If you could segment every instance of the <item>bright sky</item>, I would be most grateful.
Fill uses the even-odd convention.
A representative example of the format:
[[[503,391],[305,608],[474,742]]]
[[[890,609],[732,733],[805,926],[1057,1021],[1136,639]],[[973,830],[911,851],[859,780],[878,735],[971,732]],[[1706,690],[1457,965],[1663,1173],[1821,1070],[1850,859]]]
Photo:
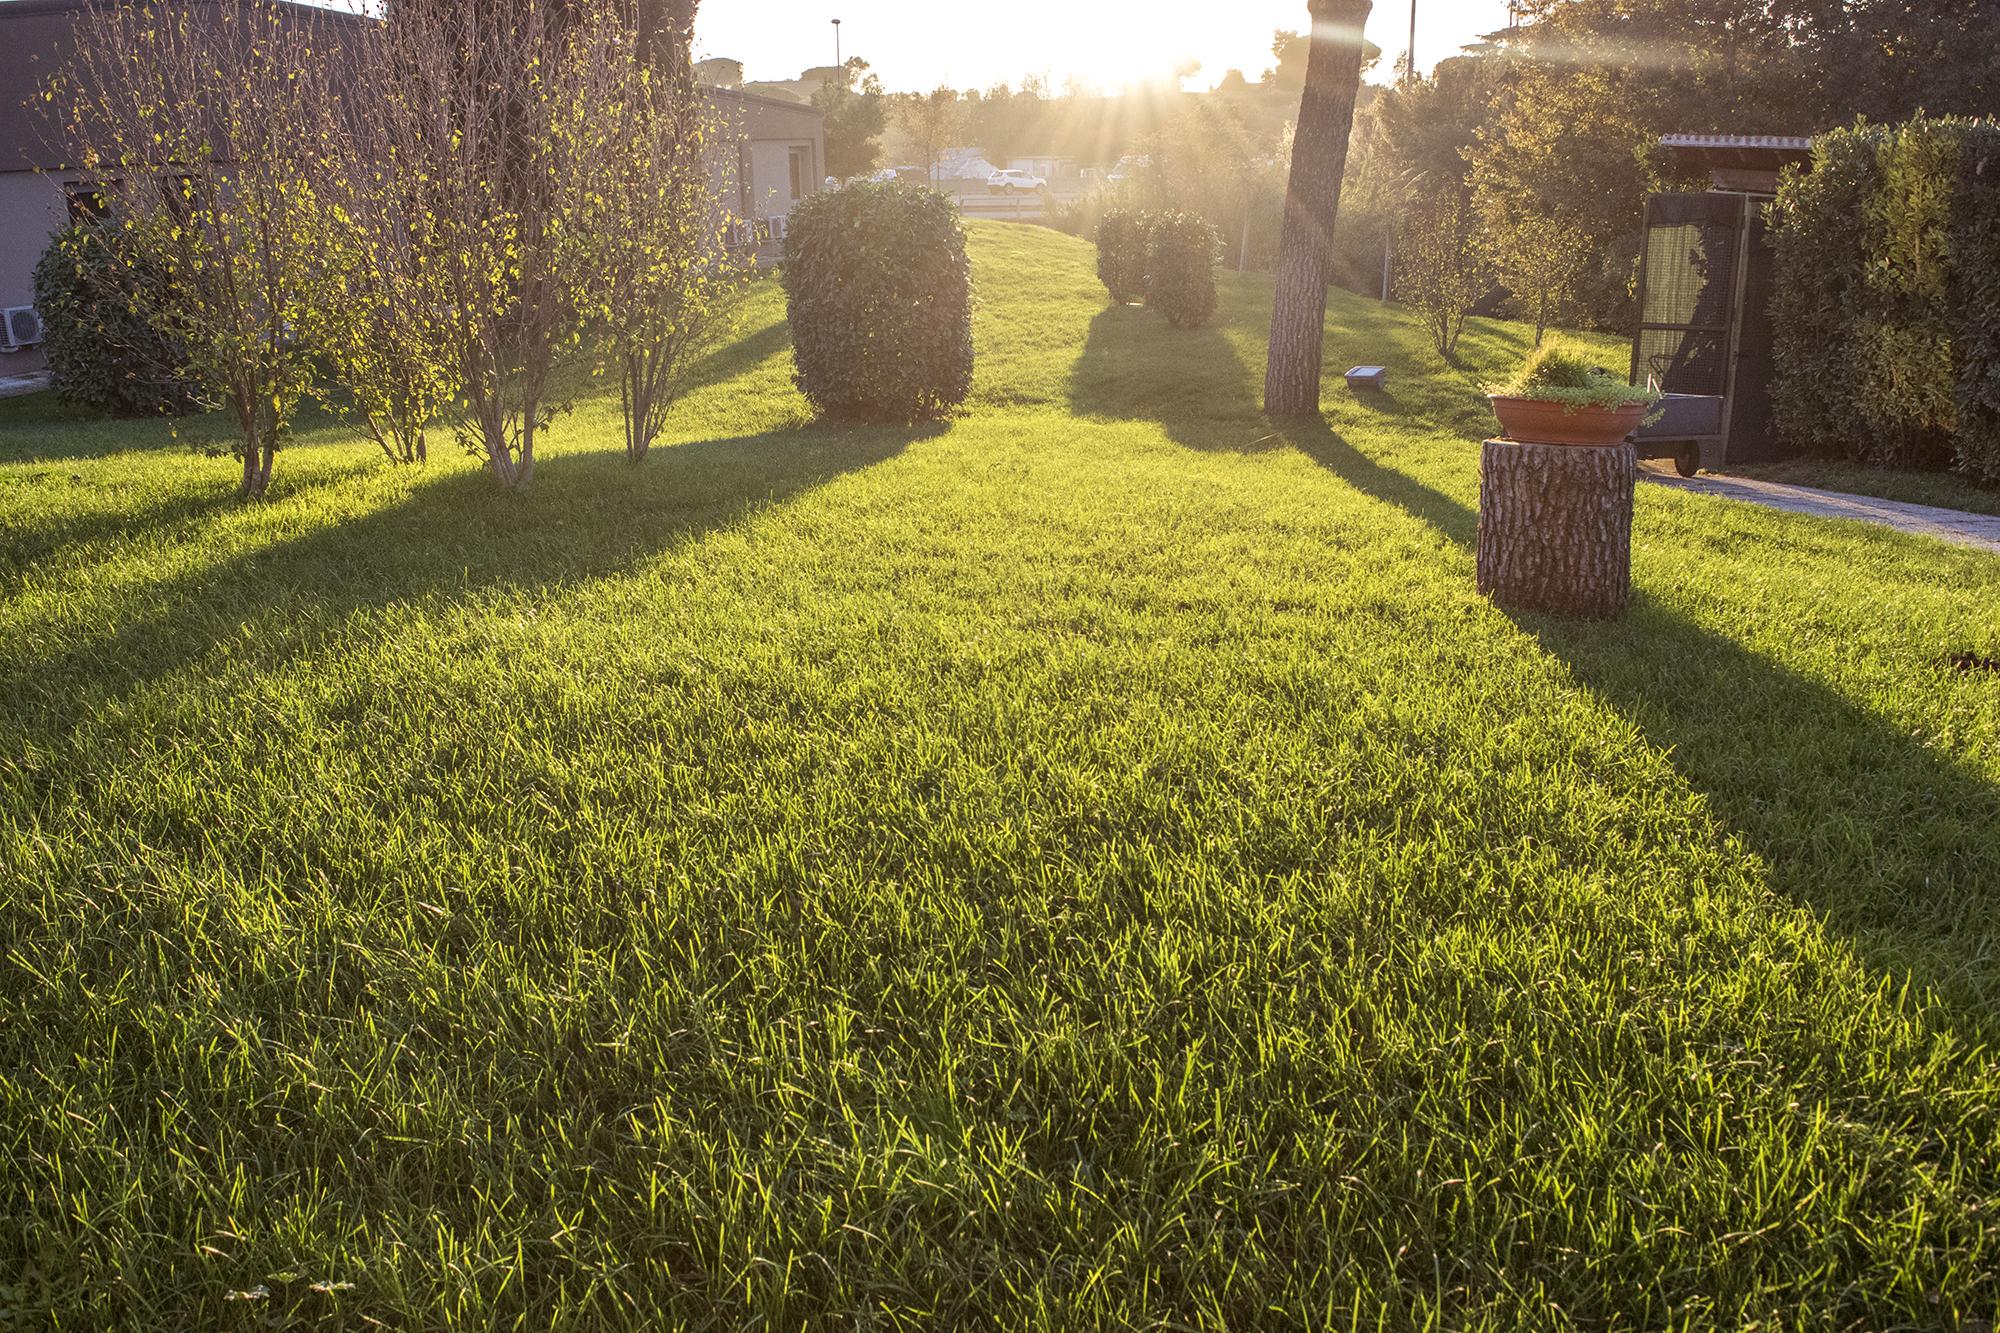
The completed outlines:
[[[972,4],[959,0],[705,0],[697,13],[697,58],[728,57],[744,62],[748,80],[791,80],[808,67],[834,63],[833,18],[840,18],[842,54],[866,58],[892,91],[925,90],[941,85],[982,88],[1039,74],[1059,89],[1068,76],[1111,90],[1131,81],[1163,77],[1182,61],[1199,60],[1202,70],[1186,86],[1208,88],[1232,67],[1253,79],[1272,63],[1268,49],[1274,29],[1302,30],[1309,22],[1304,0],[1042,0],[1016,0],[1003,4]],[[1506,0],[1418,0],[1418,63],[1424,68],[1506,21]],[[1385,52],[1377,80],[1408,45],[1409,0],[1376,0],[1366,34]]]

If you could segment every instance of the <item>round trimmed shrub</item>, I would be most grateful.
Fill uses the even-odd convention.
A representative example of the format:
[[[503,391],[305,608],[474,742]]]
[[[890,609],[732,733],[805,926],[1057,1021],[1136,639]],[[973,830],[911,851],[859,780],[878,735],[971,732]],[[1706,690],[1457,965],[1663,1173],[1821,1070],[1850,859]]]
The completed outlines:
[[[1146,288],[1147,302],[1177,328],[1194,329],[1206,323],[1218,305],[1213,268],[1220,243],[1216,229],[1201,215],[1171,210],[1154,216],[1151,223],[1149,275]]]
[[[1149,256],[1149,222],[1146,214],[1138,211],[1117,209],[1104,212],[1099,221],[1096,234],[1098,253],[1097,273],[1116,303],[1127,304],[1142,300],[1146,297]]]
[[[34,301],[45,325],[44,344],[52,388],[63,401],[96,411],[129,415],[154,415],[192,411],[196,405],[186,377],[186,351],[150,323],[140,307],[146,285],[164,283],[165,277],[132,257],[113,224],[79,222],[55,233],[33,272]]]
[[[796,382],[820,417],[908,422],[940,416],[964,401],[972,383],[973,361],[971,280],[963,226],[955,203],[932,190],[900,183],[866,183],[812,195],[793,209],[787,227],[783,276],[796,364]]]

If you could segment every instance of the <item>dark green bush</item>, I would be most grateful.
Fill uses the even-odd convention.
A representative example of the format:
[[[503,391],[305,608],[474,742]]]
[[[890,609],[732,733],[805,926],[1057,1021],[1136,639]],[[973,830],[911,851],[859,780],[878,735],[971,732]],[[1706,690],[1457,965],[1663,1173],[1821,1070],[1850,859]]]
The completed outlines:
[[[97,411],[134,415],[186,412],[195,406],[185,375],[185,351],[151,325],[139,307],[148,285],[164,282],[164,277],[132,259],[113,223],[80,223],[56,233],[33,270],[34,302],[45,324],[45,349],[53,391],[64,401]]]
[[[787,229],[783,275],[799,386],[820,416],[845,419],[912,421],[938,416],[963,402],[970,388],[974,364],[970,270],[962,222],[955,204],[938,192],[902,183],[866,183],[813,195],[793,209]]]
[[[1815,142],[1813,171],[1788,176],[1772,209],[1771,239],[1776,253],[1774,406],[1780,431],[1791,444],[1818,452],[1839,451],[1871,464],[1916,467],[1954,466],[1973,479],[2000,483],[2000,325],[1991,314],[2000,295],[2000,124],[1921,117],[1896,127],[1859,127],[1827,134]]]
[[[1156,215],[1149,226],[1150,256],[1146,304],[1161,313],[1174,327],[1188,329],[1200,327],[1214,314],[1217,301],[1213,266],[1221,243],[1214,227],[1201,215],[1174,210]]]
[[[1961,185],[1953,220],[1954,281],[1951,312],[1956,330],[1958,428],[1954,443],[1956,470],[1982,484],[2000,487],[2000,127],[1989,123],[1972,140],[1961,162]]]
[[[1146,298],[1150,251],[1150,218],[1138,210],[1114,209],[1105,212],[1099,221],[1096,236],[1098,251],[1098,274],[1115,302],[1123,305]]]

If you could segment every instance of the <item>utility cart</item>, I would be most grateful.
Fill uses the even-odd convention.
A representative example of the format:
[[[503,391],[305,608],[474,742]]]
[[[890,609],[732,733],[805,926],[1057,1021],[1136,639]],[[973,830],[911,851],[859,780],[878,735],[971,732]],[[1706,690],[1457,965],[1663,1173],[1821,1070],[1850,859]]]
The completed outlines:
[[[1655,194],[1648,199],[1639,276],[1639,315],[1632,353],[1630,382],[1655,385],[1667,395],[1655,420],[1633,436],[1642,457],[1671,457],[1683,477],[1730,463],[1766,461],[1782,455],[1771,417],[1772,332],[1769,314],[1774,259],[1766,242],[1765,207],[1775,195],[1779,173],[1785,166],[1810,162],[1810,139],[1766,136],[1670,135],[1661,145],[1683,165],[1709,170],[1712,188],[1707,192]]]

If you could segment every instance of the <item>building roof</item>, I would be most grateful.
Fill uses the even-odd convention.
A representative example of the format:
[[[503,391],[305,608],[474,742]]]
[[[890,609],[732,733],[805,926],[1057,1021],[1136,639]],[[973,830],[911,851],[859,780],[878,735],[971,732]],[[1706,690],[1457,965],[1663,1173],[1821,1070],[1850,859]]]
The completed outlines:
[[[1811,159],[1812,138],[1795,136],[1711,134],[1667,134],[1659,142],[1678,159],[1694,166],[1710,169],[1725,168],[1775,171],[1787,165],[1805,163]]]
[[[731,133],[748,140],[784,140],[817,139],[823,132],[824,114],[815,107],[730,88],[704,87],[702,92],[718,110]]]
[[[804,103],[747,91],[742,89],[705,85],[702,90],[704,94],[714,99],[739,102],[779,110],[806,114],[823,119],[823,113],[809,103]]]
[[[0,173],[58,168],[63,162],[57,125],[46,116],[38,100],[43,86],[70,58],[74,25],[83,12],[102,0],[0,0]],[[316,22],[364,24],[376,21],[360,14],[287,0],[278,0]],[[239,0],[177,0],[181,6],[214,8],[234,4]]]

